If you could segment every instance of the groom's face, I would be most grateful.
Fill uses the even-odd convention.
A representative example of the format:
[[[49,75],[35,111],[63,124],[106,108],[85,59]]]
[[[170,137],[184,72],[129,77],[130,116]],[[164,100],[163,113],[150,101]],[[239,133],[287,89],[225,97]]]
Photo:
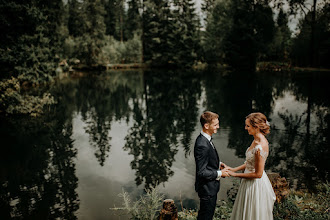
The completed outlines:
[[[212,135],[212,134],[217,133],[217,129],[219,129],[219,122],[218,118],[214,119],[213,119],[211,123],[207,123],[207,127],[208,133]]]

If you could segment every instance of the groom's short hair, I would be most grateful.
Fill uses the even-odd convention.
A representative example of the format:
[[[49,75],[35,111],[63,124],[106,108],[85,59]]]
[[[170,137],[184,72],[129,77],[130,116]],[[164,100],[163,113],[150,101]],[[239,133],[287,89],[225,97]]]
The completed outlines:
[[[202,127],[204,127],[205,124],[208,123],[210,124],[210,122],[211,124],[213,119],[218,119],[219,117],[219,115],[213,112],[209,111],[205,111],[200,117],[200,122]]]

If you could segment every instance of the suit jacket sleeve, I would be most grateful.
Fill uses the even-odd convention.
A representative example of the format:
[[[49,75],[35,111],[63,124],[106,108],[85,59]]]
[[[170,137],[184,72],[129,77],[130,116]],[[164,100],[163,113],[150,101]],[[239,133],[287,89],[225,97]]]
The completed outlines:
[[[216,179],[218,175],[217,170],[213,169],[212,169],[208,166],[207,166],[209,162],[209,152],[211,148],[207,146],[199,145],[201,146],[196,147],[195,150],[196,165],[197,171],[197,176],[204,179],[210,180],[214,180]]]

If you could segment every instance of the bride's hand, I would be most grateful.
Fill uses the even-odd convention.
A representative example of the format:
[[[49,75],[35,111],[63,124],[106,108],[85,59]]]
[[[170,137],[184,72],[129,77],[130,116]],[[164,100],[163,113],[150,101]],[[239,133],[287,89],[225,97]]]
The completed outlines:
[[[229,175],[235,177],[236,175],[236,173],[230,170],[227,171]]]

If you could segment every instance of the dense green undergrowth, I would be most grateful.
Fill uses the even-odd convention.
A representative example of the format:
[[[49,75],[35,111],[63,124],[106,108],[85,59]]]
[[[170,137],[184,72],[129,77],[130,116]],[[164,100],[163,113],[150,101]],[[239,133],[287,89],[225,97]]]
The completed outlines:
[[[309,219],[326,220],[330,219],[330,183],[320,184],[317,187],[317,191],[313,193],[302,191],[292,191],[289,196],[288,196],[279,203],[275,203],[273,212],[274,220],[305,220]],[[141,196],[139,200],[132,202],[127,192],[123,192],[120,196],[123,197],[124,202],[122,208],[116,208],[112,210],[115,210],[127,211],[125,212],[130,215],[130,219],[144,219],[146,220],[157,219],[162,203],[163,195],[159,194],[157,190],[154,188],[148,191],[147,191],[145,195]],[[226,220],[230,219],[233,206],[232,202],[220,201],[217,205],[213,220]],[[178,214],[179,219],[186,220],[197,220],[197,211],[193,209],[183,209]]]
[[[29,95],[22,91],[20,81],[16,78],[12,77],[11,79],[7,79],[0,82],[0,114],[18,115],[20,114],[25,115],[29,115],[35,117],[41,115],[44,111],[45,107],[49,106],[55,103],[54,98],[50,93],[43,93],[41,96],[37,95]]]

